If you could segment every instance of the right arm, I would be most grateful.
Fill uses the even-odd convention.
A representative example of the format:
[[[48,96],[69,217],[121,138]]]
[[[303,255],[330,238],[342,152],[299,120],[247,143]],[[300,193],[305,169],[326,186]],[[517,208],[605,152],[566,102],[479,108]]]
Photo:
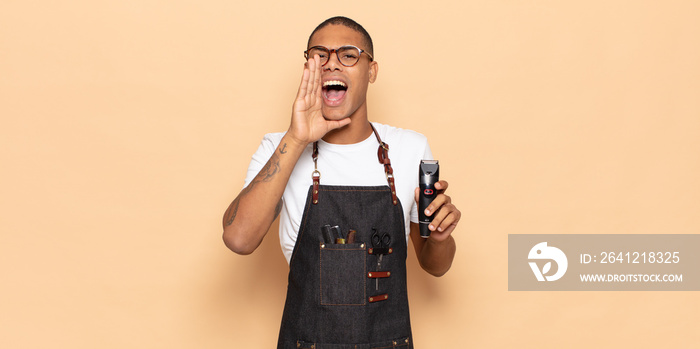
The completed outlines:
[[[289,129],[268,161],[253,180],[238,195],[229,206],[223,217],[223,239],[227,247],[239,254],[250,254],[259,246],[272,223],[279,213],[282,203],[281,198],[292,171],[306,146],[324,136],[328,131],[347,125],[351,120],[329,121],[324,118],[321,111],[322,102],[321,91],[321,68],[318,56],[314,56],[305,66],[300,86],[294,104],[291,123]]]
[[[252,181],[242,190],[229,206],[223,217],[223,238],[227,247],[239,254],[250,254],[258,247],[267,231],[281,209],[281,197],[294,167],[305,147],[290,140],[287,134],[282,139],[278,147],[267,162]]]

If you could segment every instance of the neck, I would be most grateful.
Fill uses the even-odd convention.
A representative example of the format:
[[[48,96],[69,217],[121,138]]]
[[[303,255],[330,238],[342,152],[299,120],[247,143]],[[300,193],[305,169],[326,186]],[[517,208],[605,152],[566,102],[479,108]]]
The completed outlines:
[[[322,138],[325,142],[335,144],[354,144],[363,141],[373,133],[372,129],[368,120],[366,112],[364,113],[356,113],[350,117],[351,119],[351,123],[343,127],[330,131]]]

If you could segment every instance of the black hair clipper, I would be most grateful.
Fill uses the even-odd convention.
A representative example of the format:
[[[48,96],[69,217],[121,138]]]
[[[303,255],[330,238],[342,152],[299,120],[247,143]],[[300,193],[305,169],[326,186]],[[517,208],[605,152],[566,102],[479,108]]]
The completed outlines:
[[[419,190],[420,190],[418,202],[420,236],[424,238],[429,238],[431,231],[427,228],[432,221],[433,216],[427,217],[424,212],[425,210],[437,195],[437,191],[435,188],[435,184],[439,179],[439,165],[437,160],[422,160],[419,167]]]

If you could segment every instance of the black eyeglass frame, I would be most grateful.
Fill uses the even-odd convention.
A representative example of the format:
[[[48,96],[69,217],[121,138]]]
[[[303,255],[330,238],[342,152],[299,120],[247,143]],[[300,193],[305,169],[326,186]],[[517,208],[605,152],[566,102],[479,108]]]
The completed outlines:
[[[373,57],[371,54],[364,50],[352,45],[345,45],[335,49],[329,49],[323,46],[317,46],[311,47],[304,51],[304,56],[308,61],[309,57],[308,52],[313,49],[325,49],[328,53],[328,58],[322,66],[325,66],[330,60],[330,56],[335,52],[337,60],[344,66],[349,67],[356,65],[359,61],[363,52],[369,57],[370,61],[373,61]],[[339,53],[340,49],[341,50],[345,48],[351,48],[359,50],[359,55],[357,60],[354,64],[350,65],[344,64],[340,58]]]

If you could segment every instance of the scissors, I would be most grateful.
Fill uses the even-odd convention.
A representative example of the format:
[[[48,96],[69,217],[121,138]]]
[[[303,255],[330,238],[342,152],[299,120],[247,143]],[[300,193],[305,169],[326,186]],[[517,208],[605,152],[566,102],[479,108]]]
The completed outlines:
[[[371,228],[374,232],[371,237],[372,244],[374,248],[372,254],[378,254],[382,255],[384,254],[391,253],[391,249],[389,247],[391,243],[391,236],[386,233],[379,234],[375,228]]]
[[[371,237],[373,248],[370,253],[379,255],[377,262],[377,271],[381,270],[381,265],[382,259],[384,254],[392,253],[392,249],[389,247],[391,243],[391,236],[386,233],[379,234],[375,228],[372,228],[374,232]],[[379,280],[378,277],[375,281],[375,287],[378,291],[378,284]]]

